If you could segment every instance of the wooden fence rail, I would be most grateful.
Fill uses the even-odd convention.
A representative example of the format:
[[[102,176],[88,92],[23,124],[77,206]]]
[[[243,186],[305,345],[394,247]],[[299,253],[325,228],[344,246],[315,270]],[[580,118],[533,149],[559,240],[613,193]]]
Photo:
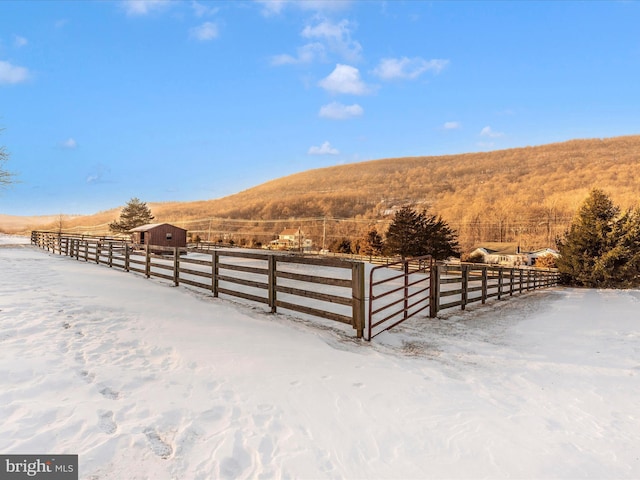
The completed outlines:
[[[558,271],[554,269],[528,268],[514,268],[488,265],[466,264],[453,264],[436,265],[431,271],[431,286],[430,317],[436,317],[439,311],[459,306],[463,311],[468,304],[475,302],[486,303],[487,300],[495,297],[499,300],[507,296],[542,288],[546,288],[558,285],[560,278]]]
[[[474,302],[486,303],[491,298],[501,299],[532,290],[554,286],[560,281],[557,270],[530,268],[520,269],[478,264],[436,264],[424,259],[412,259],[383,267],[373,267],[365,290],[365,262],[323,256],[313,257],[271,252],[255,252],[238,249],[189,249],[189,255],[177,248],[133,244],[120,238],[79,236],[50,232],[33,231],[31,237],[32,244],[56,254],[65,255],[78,260],[99,264],[169,281],[177,286],[182,284],[208,291],[215,297],[223,295],[265,305],[272,312],[286,310],[351,325],[360,339],[368,325],[368,339],[427,309],[430,317],[437,317],[440,311],[458,307],[462,309]]]
[[[364,263],[332,258],[310,257],[273,253],[260,253],[235,250],[190,249],[187,256],[176,247],[137,245],[117,238],[103,237],[74,236],[53,232],[33,231],[31,237],[32,244],[56,254],[65,255],[82,261],[99,264],[170,281],[177,285],[183,284],[209,291],[216,297],[224,295],[264,304],[274,313],[280,310],[286,310],[331,320],[353,326],[359,339],[363,335],[365,318]],[[309,274],[309,266],[313,267],[313,274]]]

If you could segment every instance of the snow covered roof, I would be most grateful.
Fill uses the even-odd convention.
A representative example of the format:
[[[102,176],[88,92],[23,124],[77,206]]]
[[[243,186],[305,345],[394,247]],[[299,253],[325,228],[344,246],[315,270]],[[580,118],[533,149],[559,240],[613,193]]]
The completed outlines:
[[[484,250],[488,254],[513,255],[520,253],[517,243],[492,242],[488,242],[476,248],[476,250]]]
[[[129,230],[129,232],[145,232],[156,228],[161,226],[166,225],[170,226],[174,228],[184,230],[184,229],[165,223],[156,223],[154,224],[148,224],[140,226],[134,228]]]

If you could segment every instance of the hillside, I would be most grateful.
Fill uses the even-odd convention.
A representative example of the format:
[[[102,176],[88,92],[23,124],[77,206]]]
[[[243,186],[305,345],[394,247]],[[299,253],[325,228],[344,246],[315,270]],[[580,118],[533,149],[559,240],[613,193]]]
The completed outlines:
[[[211,239],[224,236],[247,242],[269,240],[285,226],[302,227],[318,243],[324,227],[328,228],[327,239],[358,236],[372,224],[382,222],[377,229],[384,231],[394,207],[410,204],[443,216],[459,233],[462,246],[466,248],[483,241],[518,241],[526,248],[552,246],[557,235],[563,232],[577,207],[594,186],[605,190],[617,204],[626,207],[636,205],[640,188],[640,176],[636,175],[640,162],[640,135],[602,139],[575,140],[547,145],[468,154],[384,159],[310,170],[274,180],[225,198],[198,202],[149,204],[157,220],[175,222]],[[103,224],[117,217],[117,210],[70,220],[64,226]],[[358,219],[339,222],[336,218]],[[225,218],[244,221],[217,220]]]

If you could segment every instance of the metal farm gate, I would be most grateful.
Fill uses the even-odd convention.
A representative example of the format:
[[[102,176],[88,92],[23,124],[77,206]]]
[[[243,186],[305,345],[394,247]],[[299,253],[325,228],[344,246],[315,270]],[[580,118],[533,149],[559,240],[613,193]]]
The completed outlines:
[[[423,256],[375,267],[370,270],[369,281],[369,305],[366,340],[370,340],[379,334],[396,326],[430,307],[431,271],[433,260],[430,256]]]

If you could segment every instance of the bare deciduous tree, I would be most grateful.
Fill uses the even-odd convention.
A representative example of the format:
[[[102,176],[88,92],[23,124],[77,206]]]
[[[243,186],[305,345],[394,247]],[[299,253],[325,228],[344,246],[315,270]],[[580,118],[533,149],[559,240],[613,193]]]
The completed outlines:
[[[14,175],[11,173],[5,170],[4,166],[6,162],[7,162],[9,158],[9,154],[4,146],[0,146],[0,188],[5,187],[13,183],[14,179]],[[0,133],[2,130],[0,128]]]

